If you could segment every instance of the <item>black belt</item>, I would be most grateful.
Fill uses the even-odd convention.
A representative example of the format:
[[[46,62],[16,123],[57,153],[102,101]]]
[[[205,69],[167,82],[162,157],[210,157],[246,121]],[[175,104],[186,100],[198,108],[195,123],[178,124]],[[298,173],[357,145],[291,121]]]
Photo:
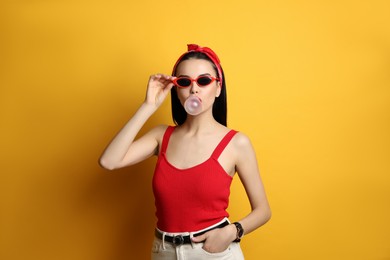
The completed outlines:
[[[191,244],[191,239],[189,235],[177,235],[173,236],[165,235],[164,240],[173,244],[176,245]],[[228,221],[224,221],[224,222],[216,226],[206,230],[196,233],[193,234],[194,237],[199,236],[211,230],[218,228],[222,228],[230,224],[229,223]],[[163,235],[159,230],[155,229],[155,236],[160,239],[162,240],[163,239]]]

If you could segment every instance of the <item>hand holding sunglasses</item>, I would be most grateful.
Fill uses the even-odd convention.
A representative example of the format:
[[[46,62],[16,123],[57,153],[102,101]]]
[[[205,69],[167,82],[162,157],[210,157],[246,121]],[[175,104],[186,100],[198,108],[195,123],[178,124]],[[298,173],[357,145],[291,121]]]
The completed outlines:
[[[152,104],[156,106],[157,107],[159,107],[165,99],[173,86],[174,85],[172,81],[173,81],[174,77],[172,76],[161,74],[155,74],[150,76],[148,84],[146,96],[145,100],[148,104]]]
[[[176,86],[182,88],[186,88],[190,86],[194,82],[196,82],[198,86],[203,87],[204,87],[210,84],[216,80],[219,81],[219,78],[207,75],[201,75],[194,79],[186,76],[181,76],[174,79],[172,81]]]

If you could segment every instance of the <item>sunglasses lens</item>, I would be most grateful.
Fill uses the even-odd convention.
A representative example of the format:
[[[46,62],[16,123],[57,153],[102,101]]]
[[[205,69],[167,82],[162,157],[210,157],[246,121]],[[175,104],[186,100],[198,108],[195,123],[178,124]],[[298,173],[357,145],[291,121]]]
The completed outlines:
[[[187,78],[178,78],[176,82],[178,86],[179,85],[181,87],[187,87],[191,85],[191,80]]]
[[[197,80],[197,84],[200,86],[204,86],[208,85],[212,82],[212,78],[205,76],[201,76],[203,77],[199,77]]]

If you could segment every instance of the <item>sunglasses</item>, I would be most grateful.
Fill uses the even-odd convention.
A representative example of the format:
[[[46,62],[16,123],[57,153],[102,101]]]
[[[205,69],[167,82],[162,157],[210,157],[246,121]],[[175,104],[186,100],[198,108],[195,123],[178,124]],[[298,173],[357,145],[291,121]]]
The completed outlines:
[[[198,86],[204,87],[210,84],[216,80],[218,81],[220,79],[215,77],[206,75],[202,75],[198,77],[194,79],[193,79],[189,77],[181,77],[175,78],[175,79],[171,81],[178,87],[184,88],[188,87],[193,83],[191,82],[196,82]]]

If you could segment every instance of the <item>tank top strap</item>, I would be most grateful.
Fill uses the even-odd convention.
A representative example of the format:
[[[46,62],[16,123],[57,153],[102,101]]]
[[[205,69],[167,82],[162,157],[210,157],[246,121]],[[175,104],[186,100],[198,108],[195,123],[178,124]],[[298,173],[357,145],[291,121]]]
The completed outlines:
[[[175,126],[168,126],[163,136],[162,144],[160,153],[165,153],[169,142],[170,137],[175,128]]]
[[[214,151],[211,157],[217,160],[218,159],[220,155],[233,137],[233,136],[238,132],[234,130],[230,130],[224,137],[217,146]]]

